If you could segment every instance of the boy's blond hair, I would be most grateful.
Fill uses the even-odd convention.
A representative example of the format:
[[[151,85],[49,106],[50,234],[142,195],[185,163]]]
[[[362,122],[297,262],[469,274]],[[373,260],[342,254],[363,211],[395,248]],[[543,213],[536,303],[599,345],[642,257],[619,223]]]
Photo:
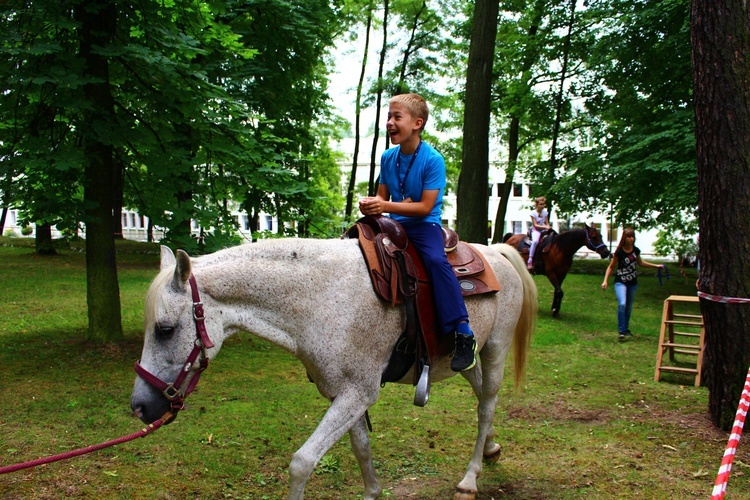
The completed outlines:
[[[389,105],[395,103],[403,105],[413,117],[420,118],[424,121],[419,132],[423,131],[429,116],[429,108],[424,98],[417,94],[413,93],[409,93],[407,94],[399,94],[392,97],[389,101]]]

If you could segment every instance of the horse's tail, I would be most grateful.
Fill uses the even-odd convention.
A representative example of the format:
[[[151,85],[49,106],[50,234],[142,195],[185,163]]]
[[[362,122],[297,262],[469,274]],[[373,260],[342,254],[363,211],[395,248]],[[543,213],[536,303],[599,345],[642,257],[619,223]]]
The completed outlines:
[[[504,243],[513,236],[513,233],[509,232],[505,234],[502,239],[502,243]]]
[[[536,285],[531,275],[527,270],[525,262],[516,249],[506,244],[497,244],[492,246],[500,252],[513,266],[521,278],[523,298],[521,314],[516,325],[512,342],[514,355],[514,378],[516,390],[523,385],[528,352],[532,335],[536,329],[538,306]]]

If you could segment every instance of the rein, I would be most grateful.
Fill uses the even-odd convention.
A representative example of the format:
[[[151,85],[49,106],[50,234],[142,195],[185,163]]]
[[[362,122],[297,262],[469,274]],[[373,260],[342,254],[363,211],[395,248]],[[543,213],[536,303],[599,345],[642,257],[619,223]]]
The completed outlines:
[[[145,437],[160,427],[170,422],[174,419],[175,415],[167,411],[161,418],[150,424],[145,428],[133,434],[98,444],[62,453],[55,455],[8,466],[0,467],[0,475],[37,466],[67,459],[100,450],[112,446],[133,440],[140,437]]]
[[[0,467],[0,475],[24,469],[67,459],[89,453],[146,436],[162,426],[174,420],[179,410],[183,408],[185,399],[193,390],[197,384],[201,374],[208,366],[208,357],[205,350],[214,346],[208,335],[205,325],[205,316],[195,277],[191,274],[189,280],[192,292],[194,321],[196,326],[196,339],[192,350],[175,381],[170,383],[165,382],[149,372],[137,361],[134,368],[136,373],[148,383],[161,390],[163,395],[171,402],[171,411],[167,411],[164,415],[138,432],[102,443],[59,454],[9,466]],[[185,381],[191,371],[197,372],[190,380]],[[195,362],[200,356],[197,368],[194,368]]]
[[[196,329],[196,338],[193,344],[193,348],[176,379],[172,382],[166,382],[148,371],[140,364],[140,360],[135,362],[134,369],[138,376],[151,385],[160,390],[170,403],[171,409],[175,417],[179,410],[184,409],[184,401],[197,385],[201,374],[208,366],[209,361],[206,350],[215,346],[208,335],[205,325],[205,316],[195,277],[192,273],[189,278],[189,283],[191,288],[193,304],[193,316]],[[186,380],[192,371],[196,372],[190,380]],[[199,360],[197,365],[194,363]]]
[[[186,397],[195,389],[201,374],[208,366],[208,356],[205,350],[212,348],[214,344],[209,337],[206,328],[205,317],[197,283],[191,273],[189,281],[193,296],[193,319],[195,323],[196,338],[192,350],[175,381],[170,383],[164,381],[141,366],[140,361],[135,361],[135,371],[141,378],[161,391],[171,403],[171,411],[167,412],[158,419],[139,431],[132,434],[98,444],[22,463],[0,467],[0,474],[5,474],[82,455],[147,436],[163,425],[170,423],[184,406]],[[190,380],[186,382],[187,377],[191,371],[197,372]],[[194,368],[194,362],[200,357],[198,367]]]
[[[659,286],[662,286],[662,270],[661,266],[658,270],[658,278]],[[664,273],[665,271],[666,280],[670,279],[669,271],[666,265],[664,265],[663,267]]]

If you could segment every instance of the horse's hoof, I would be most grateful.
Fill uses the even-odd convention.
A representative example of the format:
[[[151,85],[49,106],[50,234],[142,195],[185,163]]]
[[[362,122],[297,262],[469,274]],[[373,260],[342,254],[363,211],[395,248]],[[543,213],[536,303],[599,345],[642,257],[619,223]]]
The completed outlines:
[[[552,312],[552,316],[556,318],[559,317],[559,310],[555,309],[553,309]]]
[[[484,454],[484,461],[488,463],[494,463],[498,462],[499,459],[501,454],[501,448],[498,446],[497,450],[489,454]]]
[[[475,491],[468,490],[457,488],[454,494],[453,500],[475,500],[476,498],[477,492]]]

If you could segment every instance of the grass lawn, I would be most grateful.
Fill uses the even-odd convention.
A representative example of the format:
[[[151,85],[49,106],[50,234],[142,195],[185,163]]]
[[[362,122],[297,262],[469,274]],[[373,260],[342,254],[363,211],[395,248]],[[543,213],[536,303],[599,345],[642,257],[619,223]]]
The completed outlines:
[[[510,378],[502,387],[496,420],[497,439],[503,448],[499,463],[487,465],[479,479],[479,498],[560,499],[585,498],[709,498],[729,434],[714,429],[706,418],[707,390],[693,387],[691,376],[669,374],[656,384],[653,377],[663,301],[669,294],[694,295],[694,269],[685,278],[671,265],[672,278],[660,287],[654,273],[643,273],[630,326],[636,337],[626,343],[617,341],[615,292],[599,290],[606,260],[574,263],[576,274],[568,275],[560,319],[549,317],[552,290],[545,278],[535,277],[539,290],[539,327],[532,344],[524,392],[514,393]],[[307,380],[302,365],[285,352],[244,332],[229,340],[174,423],[147,437],[81,457],[0,476],[0,497],[7,499],[79,497],[159,499],[208,498],[272,499],[286,498],[290,457],[316,426],[328,405]],[[86,342],[85,262],[79,249],[61,249],[60,256],[39,257],[28,247],[0,246],[0,280],[3,314],[0,318],[0,467],[82,447],[135,432],[144,426],[130,415],[129,399],[142,341],[142,308],[146,290],[158,267],[157,247],[125,243],[117,248],[125,339],[104,346]],[[458,377],[433,386],[426,408],[412,406],[413,387],[388,384],[371,411],[373,453],[385,498],[449,499],[465,471],[474,444],[476,401],[467,382]],[[323,458],[307,486],[308,499],[361,498],[362,483],[346,437]],[[750,448],[744,440],[738,449],[728,488],[727,499],[750,499]]]

